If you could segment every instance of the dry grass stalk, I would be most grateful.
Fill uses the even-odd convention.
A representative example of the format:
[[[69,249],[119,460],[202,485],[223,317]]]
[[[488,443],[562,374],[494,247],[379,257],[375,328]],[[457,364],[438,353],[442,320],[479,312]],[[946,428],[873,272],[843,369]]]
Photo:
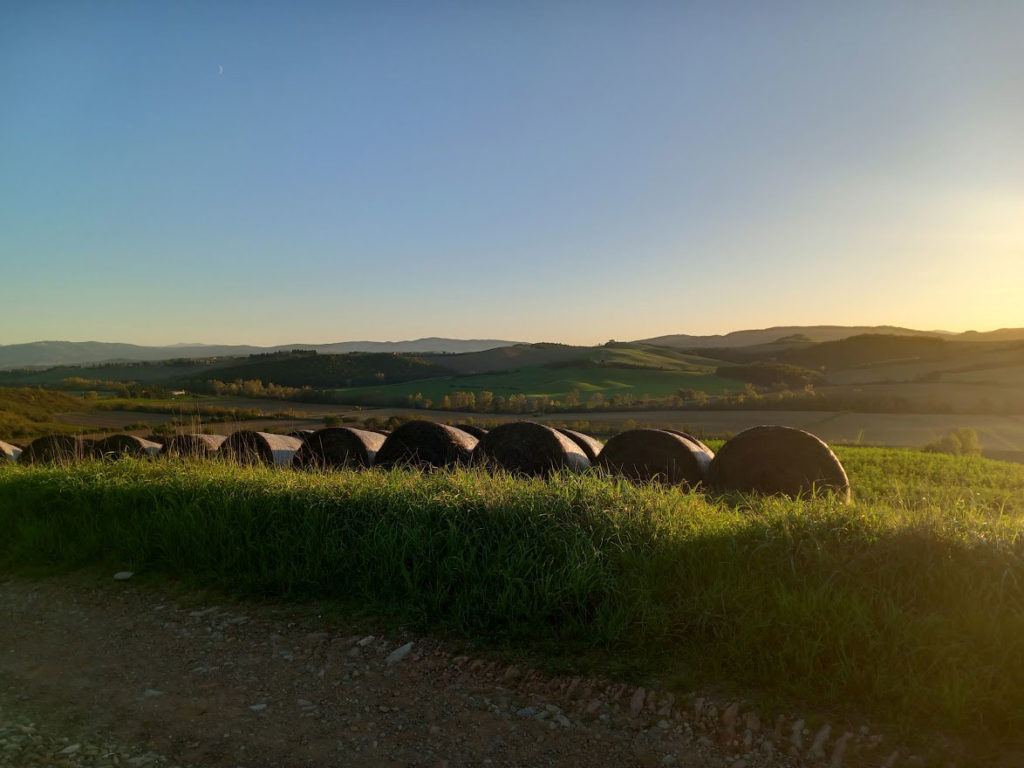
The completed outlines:
[[[140,458],[157,456],[160,452],[162,447],[159,443],[147,440],[143,438],[128,434],[114,434],[96,441],[93,447],[94,457],[108,459],[114,459],[126,456]]]
[[[208,458],[215,455],[226,439],[225,435],[213,435],[195,433],[176,435],[168,440],[163,449],[162,454],[174,457]]]
[[[31,442],[22,453],[18,459],[20,464],[47,463],[71,463],[83,460],[91,455],[94,441],[74,435],[55,434],[41,437]]]

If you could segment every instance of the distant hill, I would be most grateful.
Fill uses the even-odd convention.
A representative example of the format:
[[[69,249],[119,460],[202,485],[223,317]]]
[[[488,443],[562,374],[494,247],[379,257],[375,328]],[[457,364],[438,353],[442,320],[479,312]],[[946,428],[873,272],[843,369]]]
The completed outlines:
[[[147,346],[120,343],[92,342],[42,341],[0,346],[0,368],[87,364],[114,361],[152,361],[185,357],[241,356],[267,351],[262,348],[242,345],[234,346],[201,345]]]
[[[930,332],[890,326],[780,326],[763,329],[737,331],[720,335],[703,336],[680,334],[661,336],[643,340],[649,343],[663,345],[683,349],[695,349],[745,347],[794,340],[814,342],[835,341],[858,335],[877,334],[943,337],[943,332]]]
[[[458,355],[482,352],[479,358],[459,361],[455,367],[462,372],[500,370],[519,365],[545,364],[570,359],[584,348],[558,344],[533,344],[497,339],[458,339],[431,337],[404,341],[351,341],[320,344],[296,343],[264,347],[251,345],[215,345],[192,343],[152,346],[104,342],[43,341],[0,346],[0,369],[85,365],[118,362],[149,362],[169,360],[239,357],[297,349],[310,350],[323,354],[344,354],[352,352],[403,353],[422,355]],[[780,349],[844,339],[865,334],[927,337],[961,341],[1024,341],[1024,328],[1010,328],[987,332],[970,331],[960,334],[937,331],[923,331],[891,326],[778,326],[773,328],[744,330],[718,335],[671,334],[638,341],[633,343],[683,350],[729,349],[771,344]],[[434,361],[448,367],[450,362]]]
[[[351,352],[424,353],[432,352],[443,353],[476,352],[515,344],[516,342],[500,340],[466,340],[439,338],[434,337],[408,341],[388,342],[360,341],[319,344],[290,344],[265,347],[242,345],[177,344],[166,346],[145,346],[121,343],[93,342],[45,341],[0,346],[0,369],[103,363],[121,361],[155,361],[186,358],[238,357],[301,348],[327,354],[341,354]]]
[[[987,332],[968,331],[963,333],[952,333],[941,331],[923,331],[893,326],[779,326],[763,329],[735,331],[727,334],[705,336],[682,334],[667,335],[642,340],[646,342],[681,349],[697,349],[743,347],[782,342],[822,342],[837,341],[860,335],[889,335],[927,337],[965,341],[1009,341],[1024,340],[1024,328],[1010,328]]]
[[[893,335],[865,334],[830,342],[825,342],[807,347],[791,349],[781,352],[777,357],[780,362],[826,371],[834,371],[857,367],[887,365],[920,361],[946,359],[956,355],[959,345],[941,338]]]
[[[321,345],[286,345],[285,349],[296,347],[315,350],[324,354],[342,354],[350,352],[398,353],[411,353],[415,354],[438,353],[456,354],[478,352],[516,345],[520,342],[504,340],[482,339],[470,339],[466,340],[432,337],[408,341],[388,342],[359,341],[334,343]]]

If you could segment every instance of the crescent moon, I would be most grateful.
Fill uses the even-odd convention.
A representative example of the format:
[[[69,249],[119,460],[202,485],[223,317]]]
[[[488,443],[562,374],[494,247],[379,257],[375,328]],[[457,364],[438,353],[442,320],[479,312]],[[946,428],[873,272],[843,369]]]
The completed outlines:
[[[223,65],[218,65],[218,74],[220,74],[222,75],[224,71]]]

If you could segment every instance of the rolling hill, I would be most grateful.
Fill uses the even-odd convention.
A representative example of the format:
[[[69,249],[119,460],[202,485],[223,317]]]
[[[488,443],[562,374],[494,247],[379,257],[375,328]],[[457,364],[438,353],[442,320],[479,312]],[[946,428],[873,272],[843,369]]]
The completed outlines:
[[[463,340],[432,337],[415,340],[391,342],[358,341],[321,344],[290,344],[267,347],[244,345],[177,344],[166,346],[147,346],[119,343],[94,342],[44,341],[0,346],[0,369],[68,365],[84,365],[111,362],[159,361],[175,359],[235,357],[283,351],[299,348],[329,354],[341,354],[353,352],[412,353],[440,352],[444,353],[475,352],[516,343],[500,340]]]
[[[648,343],[668,346],[680,349],[694,349],[747,347],[778,342],[781,338],[799,336],[810,342],[837,341],[858,335],[877,335],[929,337],[950,340],[975,341],[1013,341],[1024,340],[1024,328],[1001,329],[989,332],[968,331],[960,334],[941,331],[923,331],[893,326],[781,326],[762,329],[737,331],[722,335],[698,336],[683,334],[666,335],[642,340]]]

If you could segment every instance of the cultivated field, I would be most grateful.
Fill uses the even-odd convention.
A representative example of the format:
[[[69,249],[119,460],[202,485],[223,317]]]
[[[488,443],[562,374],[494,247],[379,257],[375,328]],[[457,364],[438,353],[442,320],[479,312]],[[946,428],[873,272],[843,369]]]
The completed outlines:
[[[631,426],[666,427],[698,432],[711,436],[726,436],[763,423],[804,428],[830,443],[898,447],[920,447],[958,428],[967,427],[977,430],[983,451],[1004,457],[1017,452],[1024,456],[1024,417],[975,414],[872,414],[826,411],[727,411],[707,410],[611,411],[530,415],[496,414],[472,414],[450,411],[426,411],[408,408],[354,408],[344,406],[283,403],[294,406],[304,414],[294,418],[259,418],[201,425],[221,434],[227,434],[239,428],[280,431],[323,428],[325,417],[332,416],[359,421],[367,419],[424,418],[453,424],[468,421],[501,423],[526,418],[544,423],[573,423],[590,421],[589,430],[602,435]],[[141,411],[90,411],[59,414],[56,418],[65,424],[99,431],[122,428],[143,421],[152,426],[168,423],[179,416]],[[213,404],[240,408],[259,407],[273,411],[275,401],[230,398],[209,400]]]
[[[674,394],[681,389],[692,389],[714,394],[742,390],[742,384],[719,377],[711,373],[674,370],[581,367],[568,366],[555,368],[535,367],[498,373],[422,379],[396,384],[338,389],[332,391],[340,398],[355,403],[390,404],[418,394],[437,403],[440,399],[457,391],[489,391],[498,397],[522,394],[528,397],[547,397],[562,400],[575,389],[584,402],[597,393],[610,400],[614,395],[630,395],[638,399],[645,395],[660,397]]]

